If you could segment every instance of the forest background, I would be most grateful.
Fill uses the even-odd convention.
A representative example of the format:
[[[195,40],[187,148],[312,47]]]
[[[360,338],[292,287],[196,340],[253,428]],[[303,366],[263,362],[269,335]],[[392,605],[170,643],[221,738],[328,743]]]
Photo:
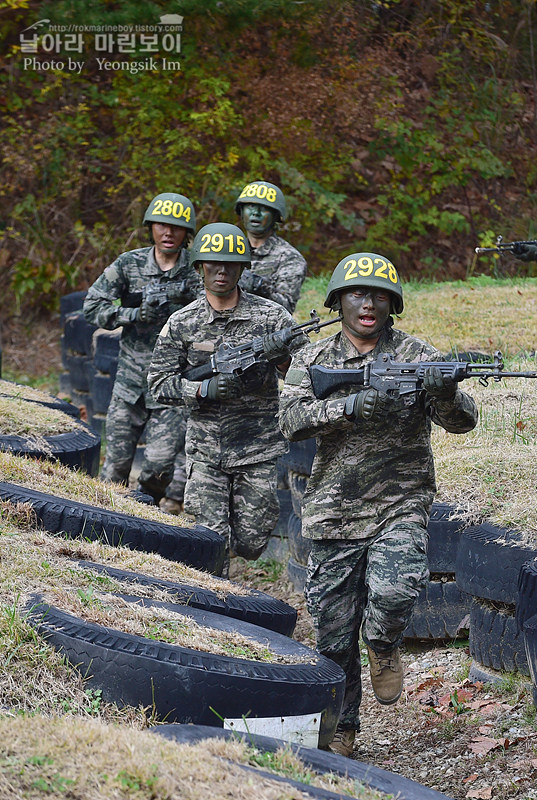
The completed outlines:
[[[32,319],[56,313],[60,295],[87,287],[120,252],[149,243],[141,222],[148,201],[158,192],[174,190],[189,196],[197,209],[198,227],[214,220],[236,221],[234,202],[244,183],[261,178],[279,184],[287,197],[290,215],[280,232],[304,253],[312,275],[331,270],[342,256],[358,249],[380,252],[393,260],[405,280],[452,280],[481,274],[535,276],[537,267],[506,256],[475,256],[475,245],[493,245],[499,233],[507,240],[533,239],[537,232],[537,13],[534,0],[483,2],[472,0],[354,0],[116,0],[50,0],[0,0],[1,163],[0,168],[0,320]],[[32,55],[23,52],[23,38],[59,25],[150,26],[169,13],[183,15],[180,52],[143,53],[97,52],[94,34],[84,33],[81,53],[41,47]],[[180,61],[180,69],[161,69],[163,57]],[[84,63],[81,69],[67,68],[69,58]],[[102,68],[102,56],[120,66]]]

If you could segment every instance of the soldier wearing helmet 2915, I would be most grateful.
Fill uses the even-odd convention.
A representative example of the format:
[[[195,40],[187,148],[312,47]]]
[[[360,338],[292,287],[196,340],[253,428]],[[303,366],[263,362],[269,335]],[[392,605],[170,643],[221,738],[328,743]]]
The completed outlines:
[[[341,332],[306,346],[293,358],[280,399],[280,427],[292,442],[316,436],[317,452],[303,500],[302,533],[312,540],[305,596],[315,624],[318,650],[342,666],[347,676],[344,704],[331,750],[350,757],[359,724],[361,687],[360,634],[367,646],[372,686],[377,701],[385,706],[396,702],[402,691],[404,677],[398,648],[417,598],[428,577],[427,550],[427,521],[436,488],[431,442],[431,421],[453,433],[463,433],[475,427],[478,415],[474,401],[436,367],[426,370],[424,390],[411,399],[393,399],[370,388],[350,393],[340,390],[324,400],[315,398],[308,369],[313,363],[332,368],[359,369],[386,352],[396,361],[444,360],[441,354],[430,345],[393,327],[393,316],[403,312],[403,295],[398,273],[389,259],[375,253],[359,252],[345,257],[336,267],[329,282],[325,306],[340,310],[342,318]]]
[[[246,231],[251,250],[251,266],[243,272],[239,285],[244,290],[272,300],[293,313],[298,301],[301,287],[306,275],[307,266],[305,260],[299,251],[276,233],[276,223],[286,221],[286,202],[282,191],[274,184],[259,180],[248,184],[244,187],[236,201],[235,207]]]
[[[247,239],[238,227],[225,223],[205,225],[196,235],[191,250],[191,261],[201,272],[205,291],[196,301],[171,316],[161,332],[155,348],[147,381],[157,402],[186,406],[189,412],[186,437],[187,479],[184,510],[193,515],[198,523],[217,531],[226,539],[227,551],[253,560],[261,554],[277,521],[279,512],[276,490],[276,459],[288,449],[277,425],[278,399],[278,372],[285,374],[290,358],[290,352],[304,343],[306,337],[297,337],[288,348],[277,332],[294,324],[291,314],[278,304],[238,289],[241,272],[250,265],[250,251]],[[211,355],[223,342],[233,346],[247,343],[256,337],[262,337],[267,360],[249,367],[241,376],[219,373],[202,381],[186,380],[184,373],[209,361]],[[229,565],[229,557],[224,569],[224,575]]]
[[[97,326],[110,330],[122,327],[118,367],[106,420],[106,456],[101,475],[104,480],[127,484],[138,442],[145,427],[146,445],[137,488],[153,497],[157,503],[162,499],[173,474],[175,457],[183,445],[185,421],[180,411],[156,403],[148,391],[147,374],[154,345],[160,330],[170,314],[193,300],[200,290],[199,278],[189,265],[186,247],[195,229],[195,211],[190,199],[178,193],[163,193],[153,198],[144,215],[143,224],[148,227],[152,245],[122,253],[89,288],[83,306],[86,319]]]

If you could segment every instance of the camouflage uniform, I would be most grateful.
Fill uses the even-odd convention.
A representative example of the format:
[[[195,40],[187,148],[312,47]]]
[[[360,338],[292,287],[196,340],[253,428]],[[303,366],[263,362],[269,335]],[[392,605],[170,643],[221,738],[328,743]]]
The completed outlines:
[[[306,276],[307,264],[300,252],[285,240],[273,232],[267,238],[258,248],[251,247],[251,271],[268,280],[268,286],[263,295],[286,308],[289,312],[294,313],[300,294],[300,290]]]
[[[172,315],[159,335],[148,376],[148,383],[158,403],[186,406],[189,412],[186,437],[187,479],[185,494],[185,511],[194,515],[197,522],[217,531],[226,538],[227,544],[235,554],[252,559],[261,554],[277,521],[279,512],[276,490],[276,460],[288,447],[277,426],[278,398],[278,377],[276,368],[267,363],[255,365],[243,374],[244,393],[241,397],[224,402],[198,401],[196,395],[201,382],[186,380],[180,376],[188,369],[203,364],[223,341],[236,345],[295,324],[291,315],[278,304],[242,291],[234,309],[215,311],[204,296]],[[305,337],[297,337],[291,346],[294,350],[304,343]]]
[[[181,249],[176,265],[169,271],[162,271],[155,259],[153,246],[122,253],[104,272],[89,289],[84,303],[84,313],[87,321],[109,330],[123,326],[117,372],[106,420],[106,456],[102,471],[103,479],[127,484],[137,443],[145,427],[146,444],[144,457],[139,478],[139,488],[159,500],[172,477],[175,457],[184,434],[184,412],[156,403],[148,390],[146,377],[157,336],[168,316],[183,306],[169,303],[163,307],[161,319],[149,324],[135,321],[136,308],[130,306],[139,306],[142,289],[150,281],[156,281],[165,286],[171,281],[176,282],[187,280],[188,289],[185,304],[197,296],[200,287],[199,276],[188,266],[188,256],[185,249]]]
[[[342,332],[305,347],[292,361],[280,400],[280,427],[291,442],[316,436],[318,448],[303,500],[302,535],[313,540],[308,566],[306,599],[316,627],[318,650],[341,665],[348,676],[340,726],[359,731],[359,709],[361,698],[360,634],[375,652],[389,652],[399,645],[416,600],[428,577],[426,524],[436,489],[433,456],[430,442],[431,420],[451,432],[460,433],[473,429],[477,421],[477,410],[472,398],[457,389],[454,399],[447,401],[433,400],[421,392],[406,405],[403,400],[392,402],[383,416],[355,422],[344,417],[345,389],[337,391],[326,400],[315,399],[308,370],[313,363],[336,368],[360,368],[384,351],[397,361],[444,360],[441,354],[429,345],[396,329],[385,328],[373,351],[361,355]]]

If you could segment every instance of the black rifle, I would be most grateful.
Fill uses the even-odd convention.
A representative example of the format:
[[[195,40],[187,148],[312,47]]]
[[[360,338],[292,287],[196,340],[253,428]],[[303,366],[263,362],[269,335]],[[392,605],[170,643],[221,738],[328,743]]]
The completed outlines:
[[[393,399],[415,394],[422,389],[424,374],[429,367],[437,367],[443,376],[452,378],[458,382],[468,378],[479,378],[481,385],[487,385],[490,379],[497,381],[509,377],[537,378],[537,371],[525,372],[514,372],[504,371],[502,355],[499,351],[494,354],[493,361],[480,363],[455,361],[417,362],[394,362],[387,353],[381,353],[376,360],[358,369],[333,369],[318,365],[312,365],[309,370],[315,396],[319,399],[324,399],[340,388],[350,386],[358,386],[362,388],[374,388]]]
[[[537,240],[516,241],[508,242],[503,242],[503,238],[500,234],[497,238],[497,243],[495,247],[475,247],[475,253],[480,254],[490,252],[513,252],[516,245],[537,245]]]
[[[169,303],[168,291],[169,283],[162,283],[157,279],[153,279],[144,286],[141,291],[128,293],[122,300],[122,306],[127,307],[138,308],[144,300],[150,305],[155,305],[161,309]],[[187,281],[183,279],[181,282],[174,281],[173,288],[178,287],[180,292],[187,294]],[[191,300],[196,296],[193,293]]]
[[[224,342],[217,349],[206,363],[188,370],[182,374],[183,378],[193,381],[201,381],[209,378],[218,373],[239,375],[255,364],[267,362],[263,344],[264,336],[259,336],[248,342],[235,346],[230,345]],[[279,331],[283,336],[284,344],[288,344],[295,338],[303,333],[316,332],[328,325],[341,321],[341,317],[322,323],[313,309],[310,313],[310,321],[296,326],[285,328]]]

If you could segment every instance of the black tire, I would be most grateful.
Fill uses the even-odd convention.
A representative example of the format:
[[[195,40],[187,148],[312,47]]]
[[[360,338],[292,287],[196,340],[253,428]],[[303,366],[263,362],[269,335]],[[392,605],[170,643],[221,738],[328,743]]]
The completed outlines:
[[[518,588],[518,596],[516,606],[516,619],[519,629],[523,629],[525,621],[534,615],[537,609],[537,557],[529,561],[525,562],[522,566],[519,573]]]
[[[225,598],[219,597],[215,592],[196,585],[174,582],[149,576],[142,573],[127,571],[108,566],[87,561],[79,561],[81,566],[107,575],[117,580],[133,582],[164,591],[170,595],[170,602],[186,605],[247,622],[287,636],[292,636],[297,618],[297,611],[286,603],[260,591],[250,590],[250,595],[228,593]]]
[[[470,611],[470,632],[469,639],[471,656],[480,664],[498,670],[513,672],[517,671],[525,675],[529,675],[529,671],[524,644],[524,636],[517,626],[514,614],[514,608],[505,607],[501,609],[496,609],[487,604],[482,603],[474,598]]]
[[[293,512],[289,515],[288,524],[288,533],[289,551],[290,555],[298,564],[303,566],[307,564],[309,553],[311,549],[311,540],[307,539],[302,536],[302,523],[300,518]]]
[[[89,426],[79,421],[76,429],[62,434],[44,437],[50,451],[45,452],[39,448],[35,442],[21,436],[9,435],[0,435],[0,450],[41,459],[57,461],[73,469],[80,469],[92,476],[97,476],[99,469],[101,438]]]
[[[300,758],[304,765],[319,775],[331,773],[362,783],[370,788],[402,800],[439,800],[447,796],[402,776],[343,756],[265,736],[241,733],[221,728],[196,725],[166,724],[153,727],[150,732],[167,739],[186,744],[194,744],[209,738],[222,738],[234,740],[240,738],[253,745],[262,752],[273,753],[283,746],[288,748]]]
[[[533,697],[534,705],[537,706],[537,614],[525,620],[523,631],[526,655],[529,672],[531,676],[533,687]]]
[[[294,442],[290,442],[289,449],[286,458],[289,470],[308,476],[311,474],[311,470],[316,451],[316,441],[313,437],[302,441]]]
[[[72,292],[60,298],[60,326],[63,328],[67,315],[82,309],[87,292],[86,290]]]
[[[488,523],[471,528],[461,534],[456,561],[456,579],[460,589],[474,596],[485,599],[515,605],[518,595],[518,575],[523,564],[536,556],[536,550],[522,543],[520,533],[500,528]]]
[[[67,350],[73,353],[84,355],[92,357],[92,337],[97,328],[94,324],[88,322],[85,318],[83,312],[80,310],[66,316],[63,328],[63,333]]]
[[[468,628],[468,617],[472,602],[471,596],[461,592],[455,581],[446,582],[436,581],[430,581],[422,591],[419,596],[408,625],[404,633],[405,638],[444,640],[465,636]]]
[[[297,517],[301,518],[302,512],[302,503],[308,479],[309,477],[293,470],[289,470],[288,474],[289,486],[292,500],[293,510]]]
[[[91,357],[84,355],[67,353],[63,361],[64,365],[69,372],[71,387],[80,392],[89,392],[90,388],[89,366],[92,366]]]
[[[429,539],[428,550],[428,558],[430,573],[442,573],[453,574],[456,570],[456,556],[463,527],[461,521],[450,519],[455,510],[453,506],[445,503],[433,503],[428,526]]]
[[[76,418],[80,418],[80,410],[73,404],[67,401],[50,394],[49,399],[45,400],[24,397],[24,402],[32,403],[56,410],[60,411]],[[22,391],[28,387],[9,381],[10,386],[17,387],[19,385]],[[1,396],[11,397],[9,393],[4,394]]]
[[[54,533],[65,533],[69,538],[102,541],[113,546],[122,545],[134,550],[157,553],[169,560],[182,562],[193,567],[221,574],[224,556],[224,539],[217,533],[198,525],[188,528],[153,521],[108,510],[39,492],[8,483],[0,483],[0,497],[5,500],[24,502],[31,504],[39,521],[47,531]]]
[[[289,557],[287,565],[287,574],[296,592],[303,593],[305,588],[307,577],[307,571],[305,566],[297,562],[293,557]]]
[[[103,329],[97,329],[93,336],[92,353],[93,351],[93,360],[96,370],[109,375],[114,379],[116,374],[120,348],[121,330],[111,331]]]
[[[91,395],[94,413],[98,413],[106,415],[112,395],[114,380],[110,375],[98,372],[95,372],[91,385]]]
[[[343,701],[345,677],[342,669],[333,662],[290,638],[245,622],[193,608],[183,607],[181,613],[202,625],[219,630],[238,633],[260,643],[278,655],[291,655],[303,658],[303,663],[254,662],[228,656],[221,656],[159,642],[90,623],[42,602],[40,596],[33,596],[27,606],[29,622],[55,647],[62,651],[71,663],[79,668],[82,674],[90,676],[89,685],[102,691],[104,700],[124,705],[153,707],[161,720],[223,726],[223,718],[272,717],[321,713],[319,743],[326,746],[333,736]],[[145,604],[177,611],[177,607],[170,604],[146,601]]]

